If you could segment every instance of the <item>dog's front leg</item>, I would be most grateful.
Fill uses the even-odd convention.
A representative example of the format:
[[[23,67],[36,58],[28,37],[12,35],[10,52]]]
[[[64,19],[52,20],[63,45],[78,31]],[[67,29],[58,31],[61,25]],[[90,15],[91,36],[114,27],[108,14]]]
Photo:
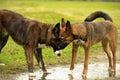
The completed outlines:
[[[73,73],[74,65],[76,58],[77,52],[79,45],[75,42],[73,42],[72,53],[72,58],[70,68],[69,74],[72,74]]]
[[[35,54],[37,61],[39,65],[40,68],[42,64],[42,69],[44,73],[47,73],[47,71],[45,67],[43,58],[42,53],[42,48],[37,48]]]
[[[86,79],[87,77],[88,66],[89,58],[89,53],[90,47],[86,46],[88,47],[84,46],[83,47],[85,51],[85,56],[84,65],[83,74],[82,75],[83,79]]]
[[[29,45],[25,45],[24,47],[25,51],[26,59],[28,65],[29,77],[30,78],[31,77],[35,77],[35,74],[33,72],[33,49],[34,51],[33,46]]]

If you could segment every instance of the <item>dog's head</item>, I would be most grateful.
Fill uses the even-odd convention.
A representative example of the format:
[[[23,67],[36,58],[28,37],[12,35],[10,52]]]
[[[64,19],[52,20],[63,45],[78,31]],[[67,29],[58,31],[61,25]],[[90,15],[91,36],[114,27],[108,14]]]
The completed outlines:
[[[70,21],[68,21],[66,22],[62,17],[60,29],[59,38],[64,41],[64,42],[69,44],[73,39],[72,31],[72,27],[71,26]],[[57,29],[57,26],[56,27]]]
[[[73,39],[71,25],[69,21],[67,21],[66,23],[64,19],[61,20],[61,26],[60,23],[57,23],[54,28],[53,31],[54,36],[55,34],[55,38],[51,40],[51,44],[50,44],[53,48],[56,55],[60,56],[61,53],[60,50],[64,49]]]
[[[64,49],[68,44],[63,41],[59,38],[54,38],[53,40],[52,38],[50,45],[53,49],[55,54],[58,56],[62,55],[61,54],[61,49]]]

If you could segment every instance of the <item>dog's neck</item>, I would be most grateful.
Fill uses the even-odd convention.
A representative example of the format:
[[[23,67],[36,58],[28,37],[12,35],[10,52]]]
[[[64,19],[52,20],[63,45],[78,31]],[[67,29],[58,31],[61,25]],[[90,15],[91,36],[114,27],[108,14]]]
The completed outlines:
[[[73,38],[74,40],[79,39],[85,41],[87,41],[87,37],[82,37],[78,35],[73,35]]]
[[[49,45],[50,43],[50,41],[53,37],[52,30],[54,26],[53,24],[50,24],[48,25],[49,27],[46,40],[46,44]]]
[[[74,24],[72,26],[72,32],[73,38],[74,40],[79,39],[84,40],[82,41],[87,41],[87,30],[84,24],[78,23]]]
[[[49,24],[44,24],[46,25],[42,27],[46,27],[46,28],[45,32],[44,30],[42,31],[44,32],[40,31],[42,33],[40,39],[40,41],[39,41],[37,46],[38,48],[42,48],[46,46],[50,46],[50,41],[52,37],[52,30],[54,26],[55,25]],[[43,33],[45,35],[42,36]]]
[[[39,42],[37,43],[49,45],[50,41],[53,36],[52,34],[52,30],[54,25],[50,24],[46,24],[45,23],[41,24],[41,25],[40,29],[41,27],[40,31],[40,35]]]

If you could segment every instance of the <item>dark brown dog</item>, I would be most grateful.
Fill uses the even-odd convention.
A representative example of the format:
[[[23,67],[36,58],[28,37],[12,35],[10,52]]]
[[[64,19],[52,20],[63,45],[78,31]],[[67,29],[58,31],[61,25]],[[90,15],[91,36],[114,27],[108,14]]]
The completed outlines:
[[[48,46],[52,46],[55,52],[57,49],[57,47],[56,47],[58,43],[54,41],[58,40],[57,39],[58,35],[54,33],[56,32],[54,28],[54,25],[52,24],[48,24],[36,21],[37,20],[33,20],[26,18],[25,18],[21,15],[12,11],[8,10],[0,10],[0,52],[2,49],[6,44],[8,40],[9,35],[11,36],[14,41],[20,45],[22,45],[25,51],[26,58],[28,66],[28,70],[30,74],[30,76],[33,76],[33,54],[34,52],[39,65],[41,64],[42,65],[42,69],[45,74],[47,72],[45,68],[44,63],[42,56],[42,50],[41,46],[39,49],[39,45],[42,46],[40,45],[44,44]],[[58,23],[56,26],[59,25]],[[58,47],[61,48],[63,47]]]
[[[87,73],[88,69],[88,62],[90,47],[95,44],[101,41],[102,42],[102,46],[108,57],[109,63],[109,72],[114,74],[112,75],[115,76],[116,70],[116,53],[117,43],[116,45],[117,41],[117,30],[115,26],[112,21],[112,20],[109,15],[103,12],[99,11],[95,12],[89,15],[85,20],[85,22],[81,23],[76,23],[71,25],[69,21],[65,22],[63,18],[61,23],[62,27],[59,26],[61,25],[59,25],[55,27],[56,31],[58,30],[59,32],[59,37],[61,42],[60,44],[64,43],[63,44],[63,45],[66,44],[66,46],[73,41],[72,58],[70,69],[71,72],[74,68],[74,63],[76,58],[77,50],[80,44],[84,49],[85,53],[85,57],[83,73],[82,77],[85,78],[86,78]],[[89,21],[92,21],[97,18],[98,18],[101,17],[105,19],[105,21],[101,21],[91,22]]]

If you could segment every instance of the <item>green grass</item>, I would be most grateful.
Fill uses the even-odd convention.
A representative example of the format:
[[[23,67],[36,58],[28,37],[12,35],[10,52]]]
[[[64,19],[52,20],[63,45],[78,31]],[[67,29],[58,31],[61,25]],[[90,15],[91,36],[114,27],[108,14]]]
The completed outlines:
[[[8,9],[19,13],[23,15],[28,18],[35,19],[42,22],[56,24],[54,23],[60,22],[61,18],[64,18],[71,21],[71,23],[82,22],[83,22],[86,17],[91,13],[98,10],[101,10],[108,13],[112,18],[117,28],[118,28],[119,36],[120,38],[120,3],[118,2],[81,2],[77,1],[75,2],[63,1],[59,2],[55,1],[49,2],[50,1],[45,2],[35,1],[26,1],[28,0],[23,1],[19,0],[19,1],[12,0],[14,1],[9,0],[7,1],[2,0],[4,1],[0,1],[0,9]],[[15,73],[23,71],[27,71],[26,61],[23,48],[15,43],[10,37],[9,40],[7,44],[2,51],[0,55],[0,63],[4,63],[7,65],[3,66],[0,66],[0,73]],[[66,64],[70,63],[71,59],[71,53],[72,49],[71,46],[72,46],[71,44],[62,51],[63,53],[61,57],[56,57],[53,52],[51,48],[44,48],[43,50],[43,54],[45,62],[45,64],[49,65],[62,64]],[[97,44],[91,48],[91,53],[96,52],[96,54],[99,50],[103,49],[101,47],[101,44]],[[77,62],[80,62],[83,57],[83,49],[81,48],[79,48],[77,59]],[[119,39],[118,45],[120,45],[120,41]],[[35,63],[36,65],[36,61],[34,59]]]

